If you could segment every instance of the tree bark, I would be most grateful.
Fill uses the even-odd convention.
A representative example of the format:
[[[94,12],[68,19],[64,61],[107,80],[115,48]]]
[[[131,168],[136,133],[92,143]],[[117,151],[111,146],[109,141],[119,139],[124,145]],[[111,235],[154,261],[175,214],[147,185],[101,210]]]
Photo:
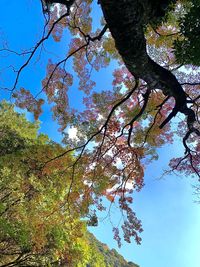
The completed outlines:
[[[129,71],[135,76],[145,81],[150,89],[161,89],[166,96],[174,97],[175,101],[175,105],[169,117],[162,125],[162,127],[174,116],[179,112],[180,112],[186,115],[188,119],[188,126],[192,127],[195,120],[195,116],[194,111],[187,107],[187,96],[180,84],[174,75],[168,70],[159,65],[150,58],[147,52],[144,31],[145,26],[158,15],[158,8],[160,8],[158,3],[154,5],[157,1],[143,0],[101,0],[100,2],[106,22],[115,41],[116,47],[124,62]],[[159,2],[162,4],[163,0]]]
[[[102,0],[98,0],[98,2],[101,6],[103,13],[109,29],[115,41],[115,45],[125,64],[129,71],[137,78],[144,80],[147,84],[149,89],[160,89],[167,97],[174,97],[175,101],[175,105],[172,110],[167,119],[161,124],[160,128],[164,127],[179,111],[187,116],[188,127],[190,132],[197,132],[193,125],[196,120],[194,111],[187,106],[187,95],[173,73],[154,62],[149,56],[146,49],[146,42],[144,32],[145,27],[148,23],[153,22],[165,15],[166,8],[170,3],[178,1],[176,0]],[[64,4],[69,8],[77,0],[41,0],[43,1],[53,3],[60,3]]]

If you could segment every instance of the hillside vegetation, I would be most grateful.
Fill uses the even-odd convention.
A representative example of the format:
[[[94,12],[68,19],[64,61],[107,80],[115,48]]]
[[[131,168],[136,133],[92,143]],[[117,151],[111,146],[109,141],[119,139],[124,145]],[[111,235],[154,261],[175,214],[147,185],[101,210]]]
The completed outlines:
[[[138,267],[140,266],[132,262],[128,262],[114,249],[109,249],[107,245],[103,243],[102,243],[95,238],[93,234],[89,233],[89,238],[91,245],[93,245],[94,246],[96,251],[97,251],[103,256],[104,262],[106,267]],[[86,267],[95,267],[94,265],[90,264]]]

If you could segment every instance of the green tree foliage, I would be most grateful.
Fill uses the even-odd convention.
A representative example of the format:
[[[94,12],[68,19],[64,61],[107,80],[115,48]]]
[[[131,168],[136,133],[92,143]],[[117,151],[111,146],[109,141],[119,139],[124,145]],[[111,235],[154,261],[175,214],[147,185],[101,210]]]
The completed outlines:
[[[67,189],[69,186],[69,172],[61,170],[61,165],[52,165],[42,171],[41,166],[51,153],[61,152],[64,149],[59,145],[50,141],[46,135],[38,134],[39,124],[27,121],[24,115],[15,112],[14,107],[3,101],[0,105],[0,128],[1,146],[0,169],[0,212],[1,216],[0,223],[0,258],[1,266],[71,266],[84,267],[87,265],[93,267],[111,267],[117,265],[109,258],[109,251],[104,249],[102,245],[90,234],[86,231],[86,225],[76,212],[69,211],[63,201],[66,196]],[[125,267],[123,257],[118,266]],[[119,254],[116,253],[112,258],[119,258]],[[68,156],[66,160],[69,162],[72,156]],[[106,254],[102,252],[106,250]]]
[[[199,46],[200,24],[200,16],[199,18],[200,10],[200,1],[198,0],[193,0],[186,4],[188,4],[186,8],[186,14],[179,19],[180,31],[180,37],[174,42],[175,54],[178,61],[182,64],[192,64],[198,66],[200,66],[200,51]]]
[[[18,205],[6,203],[9,213],[14,207],[20,210],[20,222],[27,223],[27,235],[32,232],[29,225],[33,225],[33,229],[40,229],[40,235],[32,234],[29,246],[42,251],[50,236],[62,236],[58,240],[64,239],[70,240],[59,227],[55,230],[53,225],[66,219],[66,227],[71,228],[70,235],[75,236],[74,229],[83,224],[79,217],[90,216],[89,225],[98,225],[98,218],[90,210],[91,203],[97,210],[104,210],[102,199],[105,195],[113,207],[118,207],[124,216],[120,231],[117,223],[113,227],[114,239],[121,245],[121,230],[125,241],[130,242],[132,237],[140,245],[141,222],[134,213],[132,205],[134,191],[140,191],[144,184],[144,171],[147,164],[158,157],[157,148],[170,143],[178,136],[182,138],[185,153],[182,157],[171,160],[170,167],[174,170],[196,175],[200,178],[200,167],[199,162],[200,152],[199,73],[193,65],[190,74],[185,74],[181,65],[187,63],[199,64],[198,36],[199,30],[198,14],[199,0],[134,0],[101,0],[96,6],[92,0],[41,0],[43,11],[41,15],[45,22],[42,31],[42,37],[28,50],[15,51],[5,44],[0,51],[2,55],[17,61],[15,66],[2,66],[5,73],[15,70],[10,82],[0,88],[8,93],[18,107],[24,108],[33,113],[37,120],[46,101],[51,107],[53,118],[57,121],[64,136],[63,141],[64,147],[49,141],[43,136],[35,134],[35,138],[23,136],[25,131],[33,126],[29,123],[24,129],[7,123],[5,117],[2,132],[1,156],[2,175],[12,188],[5,191],[6,199],[9,203],[9,191],[18,192],[14,199]],[[47,59],[45,45],[54,42],[64,42],[61,53],[48,53],[49,58],[46,70],[39,89],[23,87],[23,76],[26,68],[30,68],[35,59],[39,66]],[[112,89],[102,88],[95,93],[95,77],[98,71],[109,66],[112,60],[117,60],[116,68],[113,72]],[[84,96],[82,109],[75,109],[70,98],[72,86],[76,95],[79,89]],[[92,16],[98,8],[103,16],[98,25],[94,25]],[[75,138],[70,138],[68,131],[70,127],[78,132]],[[183,116],[178,119],[178,126],[173,124],[172,120],[179,112]],[[67,33],[68,41],[67,45],[62,33]],[[58,247],[63,247],[62,243],[58,242]],[[69,244],[67,251],[73,250]],[[19,201],[24,198],[30,201]],[[31,211],[28,217],[26,210]],[[32,214],[36,209],[38,214]],[[63,251],[61,257],[65,258]]]
[[[100,265],[100,267],[102,266],[109,267],[139,267],[138,265],[132,262],[128,262],[114,249],[110,250],[107,245],[102,243],[95,238],[91,233],[88,233],[89,242],[94,249],[96,255],[96,251],[98,251],[102,257],[104,261],[104,265]],[[97,265],[93,264],[90,262],[87,267],[97,267]]]
[[[86,224],[80,220],[80,213],[76,212],[76,203],[73,207],[74,213],[67,205],[66,196],[67,188],[69,188],[69,174],[66,170],[62,169],[62,163],[70,162],[72,157],[69,154],[65,160],[46,167],[42,166],[49,157],[55,155],[63,151],[63,148],[59,145],[50,141],[47,136],[38,133],[39,124],[30,122],[26,120],[24,115],[15,112],[14,107],[3,101],[0,105],[0,132],[1,146],[0,169],[0,212],[1,216],[0,223],[0,258],[1,266],[59,266],[61,265],[85,267],[89,261],[95,266],[105,266],[103,257],[95,250],[88,240],[86,228]],[[74,197],[74,202],[78,199]]]

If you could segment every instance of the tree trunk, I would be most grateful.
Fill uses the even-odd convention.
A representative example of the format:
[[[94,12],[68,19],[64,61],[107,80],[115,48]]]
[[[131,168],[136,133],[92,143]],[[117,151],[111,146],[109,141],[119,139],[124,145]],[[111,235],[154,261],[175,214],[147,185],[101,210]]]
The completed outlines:
[[[140,78],[146,82],[150,90],[155,89],[160,89],[167,97],[174,97],[175,101],[175,105],[172,110],[167,119],[162,123],[161,128],[165,126],[179,111],[187,116],[189,132],[195,132],[200,135],[196,130],[193,125],[196,120],[194,111],[187,106],[187,96],[182,87],[174,75],[168,70],[159,65],[150,58],[146,49],[146,42],[144,32],[145,26],[150,22],[156,21],[158,18],[162,18],[164,16],[166,8],[170,3],[178,1],[176,0],[100,0],[97,1],[101,5],[103,13],[109,29],[115,41],[115,45],[125,64],[128,69],[136,78]],[[75,0],[42,0],[46,2],[65,4],[69,12],[69,7],[77,1]]]
[[[161,89],[166,96],[174,97],[176,104],[169,118],[163,123],[162,127],[174,116],[179,112],[184,113],[188,118],[188,124],[192,127],[195,117],[194,111],[187,107],[186,94],[175,76],[168,70],[162,67],[152,60],[147,53],[146,46],[146,42],[144,34],[144,27],[159,14],[158,10],[163,1],[160,1],[157,5],[148,0],[101,0],[100,2],[106,22],[115,41],[116,47],[124,62],[129,71],[136,77],[140,78],[145,81],[150,89]]]

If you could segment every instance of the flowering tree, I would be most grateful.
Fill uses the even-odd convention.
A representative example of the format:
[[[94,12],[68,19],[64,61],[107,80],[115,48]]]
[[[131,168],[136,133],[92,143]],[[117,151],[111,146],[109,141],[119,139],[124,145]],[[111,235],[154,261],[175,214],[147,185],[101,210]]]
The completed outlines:
[[[200,4],[198,0],[137,1],[129,0],[124,1],[100,0],[97,7],[92,0],[42,0],[41,4],[45,22],[43,36],[32,49],[19,52],[15,52],[6,46],[1,49],[1,53],[17,53],[25,57],[23,64],[19,67],[11,87],[7,88],[16,105],[34,113],[36,120],[42,112],[42,106],[47,101],[52,107],[53,118],[60,124],[60,129],[65,135],[63,142],[68,147],[63,151],[48,158],[41,168],[48,166],[72,153],[74,157],[70,165],[66,163],[66,168],[70,168],[71,176],[70,183],[67,194],[67,203],[74,199],[73,191],[81,185],[81,198],[85,203],[94,205],[100,210],[104,209],[102,202],[102,196],[106,196],[109,201],[118,205],[121,210],[124,221],[122,228],[125,240],[130,243],[130,236],[134,237],[138,244],[141,240],[139,234],[142,230],[141,225],[130,205],[132,201],[132,194],[134,190],[139,190],[143,187],[144,166],[153,160],[157,158],[156,148],[168,143],[172,143],[174,135],[180,135],[185,151],[183,157],[171,160],[170,167],[174,170],[196,175],[200,178],[199,153],[200,149],[199,110],[199,54],[196,34],[199,30],[198,12],[200,8]],[[64,42],[63,37],[67,32],[70,37],[70,41],[63,58],[58,61],[49,59],[46,71],[46,76],[42,81],[40,90],[35,93],[23,87],[19,88],[19,81],[25,70],[48,39],[52,36],[55,42]],[[113,73],[113,90],[103,90],[95,92],[95,82],[91,74],[109,66],[114,61],[116,68]],[[70,104],[68,92],[70,87],[74,86],[74,77],[79,81],[78,89],[84,93],[83,103],[85,106],[84,110],[75,110]],[[102,10],[101,28],[96,26],[92,21],[93,8]],[[121,242],[118,228],[114,226],[113,231],[119,246]],[[91,224],[97,224],[96,214],[88,210],[88,214],[91,218]],[[173,125],[172,119],[180,113],[182,118],[178,120],[178,127]],[[76,136],[72,139],[67,133],[68,126],[76,132]]]

